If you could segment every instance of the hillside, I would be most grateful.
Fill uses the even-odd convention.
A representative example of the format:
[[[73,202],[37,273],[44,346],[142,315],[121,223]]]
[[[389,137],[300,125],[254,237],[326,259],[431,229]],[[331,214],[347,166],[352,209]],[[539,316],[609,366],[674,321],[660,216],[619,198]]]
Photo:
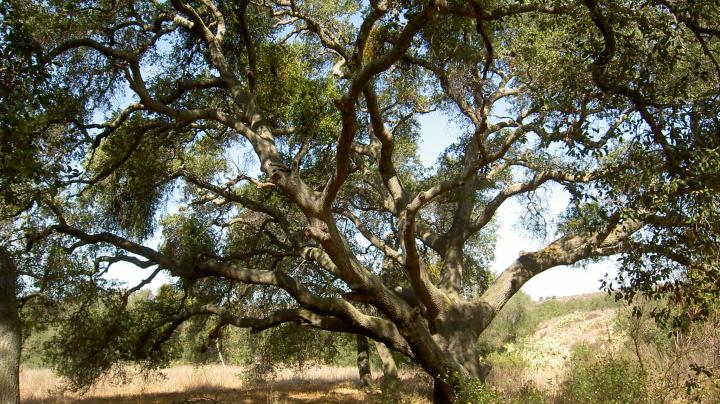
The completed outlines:
[[[532,301],[521,293],[512,299],[480,342],[486,344],[487,358],[494,366],[487,383],[504,396],[523,402],[530,396],[529,402],[635,402],[642,401],[670,403],[698,400],[705,402],[720,402],[718,370],[720,366],[720,338],[718,316],[714,315],[705,323],[697,324],[684,332],[660,327],[646,315],[638,318],[631,315],[632,309],[615,301],[604,292]],[[643,302],[638,307],[647,313],[650,306],[660,304],[656,302]]]
[[[581,344],[596,346],[602,351],[616,351],[624,338],[615,328],[616,309],[602,309],[590,311],[576,311],[569,314],[543,321],[534,333],[519,343],[513,344],[507,348],[508,352],[516,351],[526,363],[525,374],[523,380],[531,380],[539,387],[543,389],[551,389],[558,385],[564,380],[564,376],[568,369],[573,349],[576,345]]]

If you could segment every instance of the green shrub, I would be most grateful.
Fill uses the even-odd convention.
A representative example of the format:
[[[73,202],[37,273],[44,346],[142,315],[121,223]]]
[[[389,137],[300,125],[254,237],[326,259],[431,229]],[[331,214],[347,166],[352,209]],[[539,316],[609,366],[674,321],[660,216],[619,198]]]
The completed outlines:
[[[479,380],[471,377],[467,377],[458,374],[454,374],[443,379],[447,382],[456,386],[456,392],[455,403],[460,404],[498,404],[506,402],[502,395],[489,387]]]
[[[595,358],[590,347],[581,345],[575,348],[571,360],[571,366],[566,379],[561,386],[561,402],[624,403],[641,403],[648,402],[647,379],[646,373],[634,362],[629,360],[612,358]]]
[[[518,390],[510,394],[510,402],[517,404],[545,404],[548,400],[544,392],[536,386],[535,382],[529,381],[523,384]]]
[[[531,319],[529,315],[532,312],[534,305],[530,297],[521,291],[512,297],[494,319],[491,324],[482,334],[479,340],[479,348],[482,354],[485,355],[502,348],[505,344],[515,342],[521,338],[526,336],[534,330],[529,325]]]

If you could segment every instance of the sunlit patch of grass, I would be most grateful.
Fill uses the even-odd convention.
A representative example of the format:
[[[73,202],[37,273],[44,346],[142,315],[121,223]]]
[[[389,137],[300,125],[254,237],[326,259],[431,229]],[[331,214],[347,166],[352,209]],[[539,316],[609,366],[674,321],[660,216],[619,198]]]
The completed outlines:
[[[364,391],[360,388],[357,368],[320,366],[301,369],[281,369],[276,372],[274,379],[261,382],[249,383],[245,373],[249,368],[231,366],[208,365],[204,366],[179,366],[164,370],[154,378],[139,374],[133,375],[124,385],[105,380],[82,394],[64,390],[63,380],[47,369],[22,369],[21,374],[21,398],[24,403],[65,403],[76,402],[106,404],[117,402],[140,404],[153,403],[203,403],[222,402],[245,403],[308,403],[317,402],[340,403],[366,403],[373,400],[377,393]],[[405,371],[401,373],[403,402],[414,403],[427,403],[431,391],[427,380],[417,373]],[[375,383],[380,386],[380,379]]]
[[[178,366],[160,372],[155,375],[137,374],[132,377],[125,383],[120,383],[108,380],[104,381],[93,387],[83,394],[66,391],[63,380],[47,369],[22,369],[21,374],[21,397],[23,401],[46,400],[63,402],[67,400],[75,400],[89,398],[99,399],[109,397],[119,398],[135,396],[139,394],[150,395],[172,392],[221,389],[238,389],[242,387],[242,381],[239,375],[243,370],[238,367],[225,367],[212,365],[199,367],[187,366]]]

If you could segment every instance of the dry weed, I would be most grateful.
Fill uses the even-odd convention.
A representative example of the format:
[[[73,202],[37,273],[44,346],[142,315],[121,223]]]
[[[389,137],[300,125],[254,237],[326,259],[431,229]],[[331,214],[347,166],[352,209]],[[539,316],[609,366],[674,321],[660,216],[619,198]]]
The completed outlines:
[[[206,366],[179,366],[164,370],[155,377],[147,377],[139,373],[132,376],[127,383],[121,384],[105,381],[91,388],[83,394],[65,391],[62,379],[47,369],[21,369],[21,398],[24,403],[69,403],[74,402],[106,404],[117,402],[141,404],[154,403],[309,403],[317,402],[336,403],[367,403],[374,393],[369,394],[360,389],[357,369],[353,367],[334,367],[320,366],[303,369],[282,369],[277,372],[275,379],[253,384],[244,381],[244,367],[210,365]],[[404,395],[410,403],[427,403],[425,381],[413,372],[401,372]]]

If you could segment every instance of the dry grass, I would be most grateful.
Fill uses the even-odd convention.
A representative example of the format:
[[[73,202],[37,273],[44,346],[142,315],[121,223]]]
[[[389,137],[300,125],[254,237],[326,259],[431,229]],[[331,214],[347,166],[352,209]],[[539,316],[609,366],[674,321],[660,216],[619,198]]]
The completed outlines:
[[[274,380],[257,384],[244,381],[244,369],[239,367],[212,365],[199,367],[181,366],[168,369],[157,376],[148,378],[138,374],[131,377],[127,383],[119,384],[108,381],[102,382],[81,395],[64,389],[62,380],[47,369],[22,369],[21,374],[21,398],[24,403],[108,403],[119,402],[140,404],[153,403],[208,403],[212,402],[241,403],[310,403],[315,402],[338,403],[364,403],[379,395],[379,391],[368,393],[359,388],[357,369],[353,367],[311,367],[300,371],[288,369],[278,371]],[[410,392],[421,390],[423,380],[414,374],[404,373],[403,377],[403,390]],[[408,402],[418,403],[427,402],[426,398],[416,393],[406,395]]]
[[[139,395],[151,395],[174,392],[225,389],[238,389],[242,387],[242,380],[239,376],[241,368],[229,367],[224,369],[220,366],[208,366],[202,367],[180,366],[163,371],[153,376],[133,375],[127,383],[105,381],[90,389],[82,395],[67,391],[62,380],[47,369],[25,369],[21,371],[21,397],[23,401],[32,402],[36,401],[47,402],[65,402],[84,401],[88,399],[115,398],[127,398]]]

